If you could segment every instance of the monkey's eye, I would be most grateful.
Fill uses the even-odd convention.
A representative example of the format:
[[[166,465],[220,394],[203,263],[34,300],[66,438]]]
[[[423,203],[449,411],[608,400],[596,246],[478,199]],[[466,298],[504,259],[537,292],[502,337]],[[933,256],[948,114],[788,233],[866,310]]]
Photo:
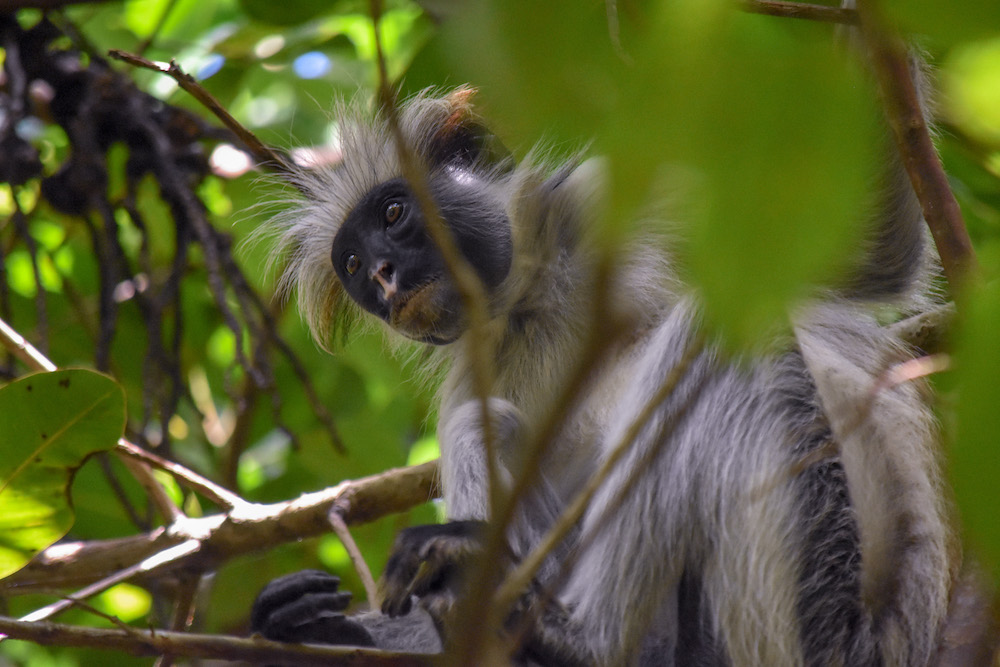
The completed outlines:
[[[387,225],[391,225],[398,221],[402,215],[404,208],[402,204],[393,200],[385,206],[384,213],[384,218]]]
[[[354,275],[360,267],[361,263],[357,255],[352,253],[346,257],[344,265],[345,271],[350,275]]]

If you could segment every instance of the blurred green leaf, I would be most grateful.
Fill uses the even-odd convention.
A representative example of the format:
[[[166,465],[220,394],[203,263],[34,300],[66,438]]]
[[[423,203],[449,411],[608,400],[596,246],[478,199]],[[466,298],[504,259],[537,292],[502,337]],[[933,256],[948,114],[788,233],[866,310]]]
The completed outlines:
[[[118,384],[106,376],[84,370],[66,370],[32,375],[0,388],[0,440],[4,443],[5,455],[0,462],[0,577],[8,575],[21,567],[37,552],[62,537],[73,523],[73,512],[69,499],[69,485],[75,471],[91,453],[113,449],[124,428],[124,395]]]
[[[959,123],[964,130],[978,140],[1000,144],[1000,35],[990,39],[962,45],[954,49],[948,59],[947,67],[942,76],[943,102],[951,119]]]
[[[271,0],[240,0],[240,5],[246,15],[254,20],[274,25],[287,26],[295,25],[329,12],[331,4],[328,0],[284,0],[278,3]]]
[[[959,0],[955,2],[941,2],[937,0],[885,0],[882,4],[885,12],[902,31],[930,36],[942,45],[949,45],[960,41],[977,39],[990,34],[995,35],[1000,25],[1000,4],[995,0]]]
[[[1000,347],[997,343],[997,328],[1000,321],[1000,282],[994,281],[969,294],[963,305],[962,317],[955,341],[955,368],[953,382],[958,387],[955,405],[955,426],[949,458],[950,471],[965,531],[985,562],[1000,581],[1000,523],[996,519],[996,508],[1000,503],[1000,454],[997,437],[1000,432],[1000,420],[998,379],[1000,375]],[[1000,258],[995,252],[991,259]]]
[[[438,441],[435,436],[428,435],[416,441],[411,447],[408,455],[406,464],[410,466],[418,465],[435,459],[440,456],[440,449]]]
[[[537,136],[555,128],[578,138],[593,136],[596,150],[610,156],[612,208],[605,233],[612,240],[623,234],[646,202],[666,196],[684,210],[683,259],[713,321],[739,343],[747,344],[785,315],[787,303],[819,280],[830,279],[856,241],[871,183],[876,112],[852,60],[836,48],[833,31],[733,11],[728,3],[685,1],[659,4],[638,18],[621,16],[621,45],[616,50],[605,8],[564,1],[540,4],[478,1],[451,37],[454,48],[469,52],[467,67],[473,80],[484,82],[484,98],[519,137]]]
[[[126,623],[142,618],[151,610],[151,596],[146,590],[132,584],[122,583],[114,586],[94,598],[94,606],[101,611],[117,618]]]

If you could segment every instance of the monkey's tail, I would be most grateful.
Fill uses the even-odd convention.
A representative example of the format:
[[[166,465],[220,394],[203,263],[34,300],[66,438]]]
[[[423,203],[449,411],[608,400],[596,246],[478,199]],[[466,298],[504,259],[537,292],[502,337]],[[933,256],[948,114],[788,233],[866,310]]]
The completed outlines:
[[[921,207],[887,122],[885,122],[885,137],[881,151],[885,157],[878,179],[878,190],[866,221],[867,234],[858,263],[851,272],[842,290],[846,297],[866,301],[899,302],[919,295],[926,296],[932,276],[939,272],[937,257],[929,238]],[[909,74],[916,88],[923,115],[929,127],[933,116],[932,87],[926,61],[915,51],[910,51]],[[844,28],[842,39],[850,45],[850,49],[864,56],[858,28]],[[845,0],[840,4],[846,8],[855,8],[856,0]]]
[[[848,481],[849,495],[856,508],[861,545],[861,599],[872,628],[871,647],[883,656],[883,665],[926,665],[933,654],[948,606],[948,590],[959,561],[956,541],[949,524],[947,507],[942,499],[936,427],[921,388],[913,383],[890,387],[882,387],[884,360],[902,353],[886,330],[873,322],[866,326],[847,326],[852,314],[831,306],[797,328],[797,338],[830,425]]]
[[[883,177],[881,188],[871,214],[860,260],[843,289],[844,294],[850,298],[866,301],[898,301],[926,293],[931,275],[935,273],[936,261],[929,239],[920,204],[914,192],[907,174],[893,150]]]

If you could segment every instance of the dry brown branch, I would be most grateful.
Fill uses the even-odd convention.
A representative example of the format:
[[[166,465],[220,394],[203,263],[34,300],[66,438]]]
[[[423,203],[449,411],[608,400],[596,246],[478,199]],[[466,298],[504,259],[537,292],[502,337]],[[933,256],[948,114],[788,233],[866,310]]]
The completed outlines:
[[[303,665],[339,665],[359,667],[423,667],[439,664],[437,656],[423,656],[360,648],[286,644],[255,637],[248,638],[125,628],[100,629],[42,622],[32,623],[0,617],[0,631],[13,639],[22,639],[49,646],[66,646],[120,651],[135,655],[167,655],[259,663],[276,662]]]
[[[123,458],[129,458],[169,473],[180,482],[191,489],[202,494],[206,498],[225,509],[230,509],[246,503],[241,497],[184,466],[158,456],[124,439],[120,439],[116,451]]]
[[[51,361],[15,330],[4,321],[0,319],[0,340],[5,348],[32,370],[52,372],[58,369]]]
[[[958,204],[953,194],[930,135],[921,107],[921,102],[912,77],[909,54],[901,39],[886,28],[875,2],[867,0],[858,3],[858,12],[861,19],[861,34],[868,51],[885,109],[901,156],[935,241],[946,276],[953,290],[959,291],[976,270],[977,262]]]
[[[518,505],[538,479],[547,453],[579,400],[582,392],[599,372],[609,353],[631,330],[630,322],[621,317],[610,316],[614,311],[607,288],[612,282],[609,277],[615,259],[609,254],[599,263],[590,324],[590,337],[582,343],[579,357],[563,382],[560,394],[554,398],[545,418],[522,448],[524,453],[517,469],[512,472],[513,486],[494,508],[483,552],[470,576],[469,595],[459,601],[460,606],[456,614],[457,622],[455,652],[466,662],[483,655],[475,651],[491,650],[484,642],[484,631],[496,617],[496,605],[486,609],[479,601],[491,598],[494,594],[495,570],[493,564],[502,559],[507,545],[506,537]]]
[[[140,56],[112,48],[109,52],[110,57],[134,66],[145,68],[171,76],[178,84],[183,89],[213,113],[244,145],[258,161],[268,168],[281,172],[288,172],[288,162],[270,147],[263,143],[240,123],[202,86],[192,77],[181,69],[174,60],[165,66]]]
[[[852,9],[778,0],[743,0],[743,8],[748,12],[788,18],[797,18],[823,22],[846,24],[858,24],[858,14]]]
[[[433,461],[417,466],[390,470],[373,476],[345,482],[321,491],[305,494],[296,499],[268,505],[245,503],[228,515],[216,514],[198,518],[186,518],[170,526],[126,538],[59,544],[44,550],[21,570],[0,581],[0,594],[9,595],[83,586],[95,582],[189,539],[200,540],[201,550],[176,564],[192,570],[207,571],[230,558],[273,547],[280,543],[329,533],[328,513],[336,502],[347,508],[342,515],[347,524],[367,523],[386,515],[405,511],[437,496],[437,462]]]
[[[83,589],[56,602],[36,610],[19,620],[30,622],[41,621],[49,619],[78,602],[94,596],[108,589],[117,584],[142,574],[150,574],[165,569],[197,551],[201,547],[197,539],[190,539],[182,543],[158,553],[132,566],[120,570],[88,586]]]
[[[137,459],[119,456],[120,460],[142,487],[157,509],[165,522],[170,523],[184,516],[182,510],[176,505],[165,491],[161,483],[155,478],[150,467],[145,463]],[[132,446],[128,441],[122,440],[125,446]],[[118,448],[124,447],[119,442]]]
[[[183,573],[179,578],[169,630],[174,631],[186,631],[190,629],[196,610],[198,590],[202,581],[203,577],[199,575],[190,576]],[[172,667],[176,656],[169,654],[160,654],[153,667]]]
[[[377,588],[372,574],[365,561],[355,540],[342,516],[340,507],[335,503],[328,516],[331,527],[345,548],[354,567],[365,589],[367,599],[374,605],[379,598]]]

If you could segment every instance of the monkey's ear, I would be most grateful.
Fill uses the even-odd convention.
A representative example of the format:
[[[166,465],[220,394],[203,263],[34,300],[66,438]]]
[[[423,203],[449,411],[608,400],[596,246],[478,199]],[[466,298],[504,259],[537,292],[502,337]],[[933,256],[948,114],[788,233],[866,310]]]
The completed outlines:
[[[470,168],[474,167],[501,168],[511,164],[510,153],[498,138],[493,134],[480,122],[473,109],[472,100],[476,93],[474,88],[462,85],[443,98],[447,106],[448,114],[432,136],[429,146],[429,158],[434,165],[452,165]]]

